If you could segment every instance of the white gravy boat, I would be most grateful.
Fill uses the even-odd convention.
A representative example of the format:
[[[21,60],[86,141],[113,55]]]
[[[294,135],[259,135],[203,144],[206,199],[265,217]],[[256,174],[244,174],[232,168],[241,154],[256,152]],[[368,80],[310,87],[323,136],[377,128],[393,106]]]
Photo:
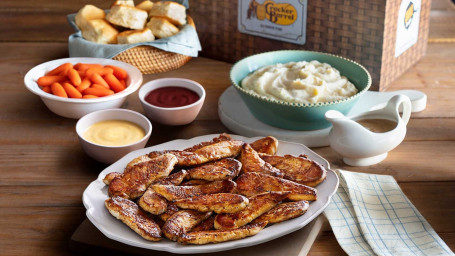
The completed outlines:
[[[406,134],[406,126],[409,120],[411,113],[411,101],[407,96],[401,95],[394,95],[383,108],[367,112],[348,118],[341,113],[335,110],[330,110],[325,113],[325,117],[333,126],[329,134],[329,140],[331,148],[341,155],[346,164],[354,166],[366,166],[378,163],[385,159],[389,151],[398,146],[403,140]],[[365,120],[371,120],[376,119],[374,122],[383,126],[383,124],[393,124],[387,131],[382,127],[376,127],[383,129],[378,132],[373,132],[361,125],[358,121],[363,122],[371,122]],[[400,116],[400,109],[402,109],[402,116]],[[388,120],[397,124],[386,121]]]

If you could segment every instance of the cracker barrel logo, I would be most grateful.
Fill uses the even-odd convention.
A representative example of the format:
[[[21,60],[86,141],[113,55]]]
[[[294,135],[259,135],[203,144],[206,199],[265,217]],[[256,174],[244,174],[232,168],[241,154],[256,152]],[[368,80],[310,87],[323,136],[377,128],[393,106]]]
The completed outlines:
[[[415,11],[416,13],[417,11],[414,6],[414,3],[411,1],[406,9],[404,17],[404,25],[407,30],[410,26],[412,22],[414,15]]]
[[[297,12],[296,8],[292,5],[287,3],[275,3],[274,1],[270,0],[265,1],[262,5],[255,1],[257,0],[252,0],[249,4],[247,12],[247,19],[254,17],[258,19],[258,20],[262,20],[266,19],[273,23],[280,25],[291,25],[296,21],[297,17]]]

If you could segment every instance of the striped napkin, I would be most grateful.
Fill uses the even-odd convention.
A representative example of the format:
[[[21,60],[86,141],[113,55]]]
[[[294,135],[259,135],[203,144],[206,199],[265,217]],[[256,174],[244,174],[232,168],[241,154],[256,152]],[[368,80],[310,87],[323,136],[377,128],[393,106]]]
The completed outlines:
[[[329,221],[336,238],[344,251],[350,255],[454,255],[454,254],[404,194],[392,176],[357,173],[339,170],[340,185],[330,204],[325,210],[325,214]]]

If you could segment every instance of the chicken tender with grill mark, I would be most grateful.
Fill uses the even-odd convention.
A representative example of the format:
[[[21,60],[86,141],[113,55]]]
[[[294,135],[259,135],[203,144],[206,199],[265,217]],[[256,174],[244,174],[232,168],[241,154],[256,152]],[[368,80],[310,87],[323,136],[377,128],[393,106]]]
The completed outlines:
[[[236,240],[255,235],[261,231],[267,224],[267,222],[263,222],[261,223],[249,224],[242,227],[236,229],[226,230],[218,230],[200,231],[190,232],[182,235],[178,238],[178,242],[184,244],[197,244],[199,245],[211,243],[218,243],[228,241]]]
[[[196,226],[192,229],[191,228],[191,232],[199,231],[203,231],[214,230],[214,222],[215,216],[212,214],[211,216]]]
[[[278,149],[278,143],[279,143],[277,139],[271,136],[267,136],[267,137],[262,138],[251,143],[250,144],[250,145],[256,152],[271,155],[275,155]]]
[[[161,220],[165,222],[166,221],[173,215],[179,211],[181,210],[176,206],[176,205],[172,203],[168,203],[167,208],[165,212],[157,216],[161,219]]]
[[[165,237],[173,241],[177,241],[178,237],[179,237],[183,234],[188,232],[204,220],[208,218],[212,213],[210,212],[202,213],[197,211],[191,210],[182,210],[172,215],[163,225],[163,233]]]
[[[284,177],[280,170],[274,167],[262,160],[257,152],[248,144],[244,144],[242,148],[241,153],[239,159],[242,165],[241,172],[242,173],[254,172],[261,173],[279,177]]]
[[[167,177],[172,170],[177,162],[177,158],[171,154],[166,154],[144,162],[142,162],[126,168],[125,172],[119,177],[114,178],[110,183],[108,191],[110,196],[119,196],[130,199],[134,199],[140,197],[152,183],[162,178]]]
[[[183,209],[191,209],[196,210],[202,212],[206,212],[213,211],[217,213],[233,213],[245,209],[249,202],[247,198],[241,195],[229,193],[219,193],[217,194],[210,194],[202,195],[195,197],[191,197],[174,201],[175,205]]]
[[[245,225],[249,223],[264,213],[271,209],[284,199],[285,199],[290,192],[270,192],[266,193],[260,194],[249,198],[249,203],[246,208],[238,212],[234,213],[225,213],[219,214],[215,217],[214,228],[224,230],[227,229],[235,229]]]
[[[288,199],[295,201],[299,201],[304,200],[313,201],[317,199],[317,190],[311,187],[307,186],[288,180],[264,174],[258,173],[244,173],[236,179],[237,186],[236,191],[237,192],[248,197],[259,194],[269,191],[289,191]]]
[[[158,184],[152,185],[153,190],[158,193],[164,197],[169,201],[172,201],[185,198],[198,196],[201,195],[206,194],[225,193],[229,193],[233,191],[236,187],[236,183],[231,180],[225,180],[221,181],[216,181],[206,184],[202,185],[188,186],[182,186],[164,185]]]
[[[152,159],[146,155],[142,155],[140,156],[139,156],[130,161],[127,165],[127,167],[131,167],[137,164],[149,161]]]
[[[320,165],[314,161],[304,157],[296,157],[291,155],[277,156],[259,154],[263,160],[279,170],[284,174],[284,178],[305,185],[309,186],[314,187],[321,183],[327,176],[327,172],[324,167]]]
[[[163,178],[163,179],[158,180],[155,184],[170,185],[180,185],[183,181],[188,175],[188,171],[183,169],[179,171],[168,176]]]
[[[161,240],[161,230],[159,226],[155,223],[153,219],[144,212],[133,202],[127,199],[115,196],[115,197],[110,198],[105,201],[105,206],[112,215],[116,218],[120,220],[145,239],[151,241],[157,241]]]
[[[211,181],[205,180],[199,180],[193,179],[191,180],[185,181],[180,184],[183,186],[187,186],[202,185],[206,184],[211,183]]]
[[[108,173],[103,180],[103,182],[104,184],[109,185],[113,179],[118,178],[116,177],[120,177],[124,174],[117,172],[110,172],[112,173]]]
[[[217,137],[213,138],[211,141],[203,142],[200,143],[188,148],[184,149],[183,151],[189,152],[193,152],[201,148],[206,146],[224,141],[228,141],[232,140],[232,139],[230,135],[226,133],[222,133]]]
[[[231,179],[237,176],[239,173],[242,165],[238,160],[231,158],[227,158],[216,161],[204,164],[193,168],[188,170],[188,176],[190,179],[214,181],[219,180]]]
[[[219,136],[214,138],[210,141],[202,142],[191,147],[187,148],[183,150],[174,150],[154,151],[148,154],[144,156],[148,158],[153,158],[164,154],[166,153],[185,154],[181,152],[193,152],[203,147],[218,143],[224,141],[229,141],[233,139],[228,134],[224,133],[219,135]]]
[[[252,223],[264,222],[266,221],[270,224],[278,223],[281,222],[298,217],[304,214],[307,210],[309,206],[308,201],[299,201],[295,202],[289,202],[281,203],[257,218]]]
[[[138,205],[144,210],[155,215],[158,215],[166,212],[168,203],[166,199],[162,196],[154,191],[151,185],[138,201]],[[182,170],[156,182],[156,184],[169,185],[179,185],[187,175],[187,170]]]
[[[198,149],[193,152],[183,151],[176,150],[172,151],[152,152],[147,155],[151,158],[164,153],[170,153],[176,156],[178,160],[178,166],[186,167],[200,165],[209,162],[219,160],[224,158],[228,158],[235,157],[240,153],[241,148],[244,143],[243,141],[233,140],[229,141],[223,141],[213,144],[208,145]]]

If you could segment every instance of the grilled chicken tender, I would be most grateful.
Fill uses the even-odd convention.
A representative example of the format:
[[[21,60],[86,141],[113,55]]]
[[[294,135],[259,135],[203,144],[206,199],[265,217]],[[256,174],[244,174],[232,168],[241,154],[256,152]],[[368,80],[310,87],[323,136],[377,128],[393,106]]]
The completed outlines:
[[[270,224],[278,223],[284,221],[298,217],[304,214],[307,210],[309,206],[308,201],[299,201],[295,202],[291,202],[281,203],[257,218],[252,223],[267,222]]]
[[[200,180],[192,179],[194,180],[189,180],[184,182],[183,181],[181,185],[183,186],[187,186],[202,185],[206,184],[211,183],[211,181],[205,180]]]
[[[241,195],[229,193],[220,193],[216,194],[211,194],[201,195],[196,197],[192,197],[181,199],[174,201],[175,205],[183,209],[191,209],[196,210],[202,212],[206,212],[213,211],[217,213],[233,213],[242,210],[247,206],[249,202],[247,198]]]
[[[103,183],[107,185],[109,185],[113,179],[117,177],[120,177],[124,174],[117,172],[110,172],[112,173],[108,173],[103,180]]]
[[[261,231],[267,224],[267,222],[263,222],[261,223],[249,224],[242,227],[236,229],[226,230],[218,230],[200,231],[190,232],[182,235],[178,238],[178,242],[184,244],[199,244],[197,245],[212,243],[218,243],[227,241],[236,240],[255,235]]]
[[[239,159],[242,164],[241,173],[254,172],[268,174],[273,176],[284,177],[280,170],[274,167],[262,160],[257,152],[248,144],[244,144],[242,148],[241,153]]]
[[[218,143],[224,141],[229,141],[233,139],[228,134],[224,133],[219,135],[219,136],[214,138],[210,141],[202,142],[191,147],[187,148],[182,151],[187,152],[193,152],[201,148],[209,145]],[[153,151],[146,155],[146,157],[151,158],[153,158],[162,155],[166,153],[170,153],[175,152],[173,153],[183,152],[180,150],[165,150],[163,151]]]
[[[130,161],[127,165],[127,167],[131,167],[137,164],[144,162],[150,161],[151,159],[151,158],[147,156],[149,155],[142,155],[138,157],[137,157]]]
[[[138,201],[139,206],[144,210],[150,213],[157,215],[164,213],[167,209],[167,200],[162,196],[154,191],[151,186],[147,190]],[[183,180],[187,174],[187,170],[182,170],[167,177],[158,181],[156,184],[171,185],[179,185]]]
[[[323,167],[314,161],[304,157],[298,157],[290,155],[279,156],[265,155],[260,154],[260,156],[263,160],[279,170],[284,174],[284,178],[290,180],[294,181],[298,183],[313,187],[317,186],[320,183],[326,178],[327,172],[324,167]]]
[[[222,181],[216,181],[206,184],[202,185],[188,186],[182,186],[166,185],[156,184],[152,185],[153,190],[158,193],[164,197],[169,201],[172,201],[185,198],[199,196],[205,194],[225,193],[229,193],[233,191],[236,187],[236,183],[231,180],[224,180]]]
[[[161,220],[166,221],[173,215],[179,211],[181,210],[174,204],[173,203],[169,203],[167,206],[166,212],[163,213],[159,215],[159,217]]]
[[[153,158],[164,153],[170,153],[176,156],[178,160],[178,166],[188,167],[202,164],[213,161],[219,160],[225,158],[236,157],[240,152],[241,148],[244,143],[244,141],[232,140],[230,141],[223,141],[205,146],[198,149],[193,152],[185,151],[158,151],[149,153],[147,157]]]
[[[215,216],[212,214],[211,216],[192,229],[191,228],[191,232],[199,231],[203,231],[214,230],[214,222]]]
[[[295,201],[299,201],[304,200],[313,201],[317,199],[317,189],[307,186],[288,180],[264,174],[258,173],[245,173],[236,178],[237,188],[236,192],[237,192],[248,197],[259,194],[269,191],[289,191],[288,199]]]
[[[110,198],[105,201],[105,205],[109,212],[116,218],[120,220],[145,239],[152,241],[157,241],[161,240],[161,230],[159,226],[155,223],[153,219],[144,212],[133,202],[127,199],[122,198],[117,196],[113,196],[115,197]]]
[[[173,241],[177,241],[178,237],[185,233],[189,232],[193,228],[206,219],[213,213],[209,212],[203,213],[197,211],[191,210],[182,210],[172,215],[172,216],[167,220],[163,226],[163,232],[164,236]]]
[[[134,199],[141,196],[152,183],[164,177],[168,176],[173,169],[175,164],[177,163],[177,158],[171,154],[164,154],[164,155],[154,158],[149,161],[139,163],[127,168],[121,177],[114,178],[110,183],[108,191],[110,196],[119,196],[130,199]]]
[[[213,162],[207,163],[197,167],[188,170],[188,176],[190,179],[205,180],[214,181],[218,180],[231,179],[237,176],[239,173],[242,165],[238,160],[231,158],[226,158]]]
[[[245,225],[249,223],[264,213],[271,209],[284,199],[285,199],[290,192],[268,192],[250,197],[248,206],[243,210],[238,212],[232,213],[227,213],[219,214],[215,217],[214,228],[224,230],[227,229],[235,229]]]
[[[278,140],[272,136],[268,136],[261,139],[257,140],[252,143],[250,143],[250,145],[256,152],[271,155],[275,155],[277,151],[278,147]]]
[[[223,133],[216,137],[214,138],[210,141],[206,142],[202,142],[191,147],[184,149],[183,151],[189,152],[193,152],[201,148],[206,146],[224,141],[228,141],[232,140],[232,139],[229,134]]]

